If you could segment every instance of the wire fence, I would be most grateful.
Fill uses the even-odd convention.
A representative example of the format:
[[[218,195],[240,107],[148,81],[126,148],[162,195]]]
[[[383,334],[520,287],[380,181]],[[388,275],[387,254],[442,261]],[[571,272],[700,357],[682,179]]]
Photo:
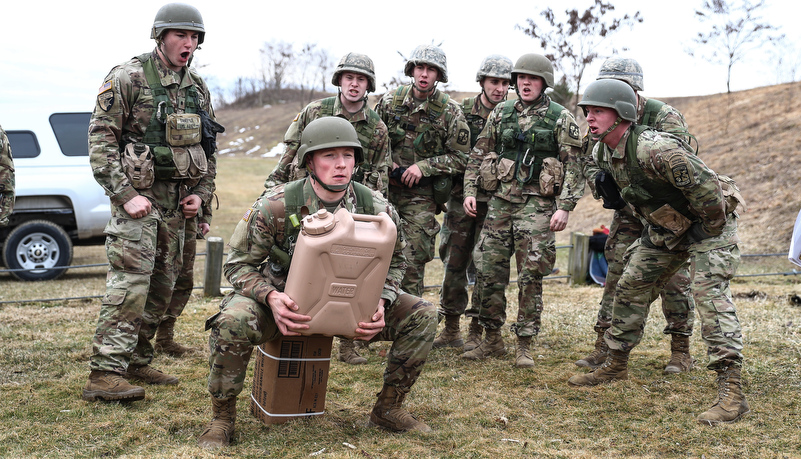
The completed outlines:
[[[41,303],[76,300],[89,300],[102,298],[103,294],[96,295],[67,297],[0,301],[0,306],[8,304],[18,304]],[[781,272],[746,274],[740,274],[733,276],[737,278],[763,277],[766,276],[790,276],[801,275],[801,270],[794,269],[791,271]],[[52,270],[65,269],[71,270],[85,268],[107,267],[109,263],[95,263],[89,264],[51,267]],[[743,258],[751,258],[788,256],[786,253],[764,253],[762,254],[744,254],[740,256]],[[560,270],[555,270],[552,274],[544,277],[543,280],[549,280],[570,279],[571,275],[557,275]],[[32,269],[0,269],[0,274],[27,271],[41,271],[42,267]],[[432,285],[425,285],[424,290],[442,288],[442,284],[436,284]],[[569,249],[573,247],[572,245],[556,246],[557,249]],[[198,252],[195,257],[205,257],[208,252]],[[193,290],[203,289],[203,286],[195,286]],[[511,279],[509,283],[516,283],[517,279]],[[222,288],[232,288],[228,284]],[[434,257],[435,261],[440,257]]]

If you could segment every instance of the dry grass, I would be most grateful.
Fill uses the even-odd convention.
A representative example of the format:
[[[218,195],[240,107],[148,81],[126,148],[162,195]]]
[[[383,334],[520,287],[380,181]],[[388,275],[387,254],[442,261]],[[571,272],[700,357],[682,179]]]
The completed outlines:
[[[589,352],[594,340],[592,329],[601,292],[599,287],[568,287],[562,280],[546,281],[544,328],[535,345],[537,365],[532,371],[513,368],[511,356],[480,362],[462,361],[454,349],[434,350],[407,402],[409,409],[436,430],[432,435],[397,435],[363,426],[380,386],[387,343],[371,345],[366,366],[354,367],[332,361],[325,416],[266,428],[249,414],[250,374],[240,401],[235,444],[218,455],[230,457],[311,457],[359,457],[382,458],[431,457],[537,457],[560,458],[622,457],[732,457],[801,458],[801,425],[798,394],[801,384],[801,309],[787,300],[791,294],[801,294],[796,277],[773,276],[735,279],[733,286],[745,335],[745,390],[753,412],[738,424],[704,429],[693,421],[714,400],[713,375],[702,368],[671,378],[660,374],[668,356],[669,339],[660,333],[664,322],[658,305],[654,306],[643,342],[632,354],[629,380],[591,389],[570,389],[565,380],[580,370],[571,363]],[[178,387],[148,387],[146,400],[130,404],[86,403],[79,398],[88,373],[88,360],[99,308],[97,299],[0,305],[0,457],[214,457],[196,447],[196,438],[211,416],[206,388],[208,336],[202,322],[218,308],[218,300],[194,296],[177,325],[178,340],[203,350],[184,361],[159,355],[153,365],[182,378]],[[798,147],[797,131],[787,125],[739,127],[739,140],[726,148],[723,133],[707,140],[695,126],[715,126],[715,118],[737,113],[737,123],[730,119],[729,130],[773,99],[773,111],[798,120],[790,94],[796,85],[759,89],[747,107],[717,113],[708,106],[723,107],[721,96],[669,101],[683,111],[702,141],[702,158],[738,179],[752,206],[742,220],[743,253],[786,250],[788,222],[794,220],[800,202],[791,192],[798,178],[792,153]],[[220,201],[211,232],[227,241],[239,217],[261,191],[262,181],[276,161],[237,153],[220,159],[218,190]],[[0,274],[0,300],[100,295],[103,291],[105,268],[70,269],[61,280],[39,283],[16,282]],[[255,109],[248,113],[219,113],[231,137],[247,126],[261,126],[240,135],[266,132],[269,124],[279,137],[293,113],[268,121],[268,110]],[[612,218],[586,197],[571,218],[571,230],[586,231]],[[789,271],[791,267],[784,258],[745,259],[740,273]],[[77,247],[74,263],[104,263],[102,247]],[[430,264],[426,284],[440,283],[441,268],[436,260]],[[705,350],[696,332],[691,344],[693,355],[703,363]],[[515,315],[517,290],[513,284],[507,291],[510,315]],[[747,93],[732,94],[732,104],[746,104]],[[196,280],[202,284],[203,258],[198,258]],[[438,290],[430,289],[425,296],[437,305]],[[747,139],[752,148],[734,148]],[[770,183],[751,182],[751,177],[762,177]],[[514,345],[507,329],[503,329],[508,345]],[[253,136],[262,146],[272,141]]]

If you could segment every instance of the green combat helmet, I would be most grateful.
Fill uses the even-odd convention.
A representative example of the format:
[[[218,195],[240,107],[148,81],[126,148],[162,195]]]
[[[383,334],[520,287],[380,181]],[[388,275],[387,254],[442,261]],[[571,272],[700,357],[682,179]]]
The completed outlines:
[[[482,61],[476,76],[476,81],[481,82],[483,78],[497,78],[511,80],[511,75],[513,64],[510,58],[496,54],[485,57]]]
[[[351,52],[342,57],[332,77],[332,84],[336,86],[341,86],[340,83],[341,74],[345,72],[351,72],[363,75],[367,77],[369,82],[367,92],[374,92],[376,88],[376,81],[373,61],[367,55]]]
[[[439,47],[432,45],[421,45],[414,49],[411,55],[405,65],[404,74],[409,77],[413,77],[412,71],[415,66],[419,64],[426,64],[438,69],[438,81],[444,83],[448,83],[446,55]]]
[[[643,85],[643,73],[642,68],[636,60],[629,58],[612,57],[608,59],[603,63],[598,75],[597,79],[615,79],[623,81],[627,83],[636,91],[640,91],[644,90]]]
[[[553,66],[549,59],[542,55],[530,53],[524,55],[519,58],[511,72],[511,83],[516,86],[517,75],[522,73],[537,76],[543,78],[545,82],[545,86],[543,89],[554,86],[554,77]]]
[[[357,166],[363,162],[364,158],[363,149],[355,129],[352,124],[343,118],[335,116],[329,116],[316,119],[309,123],[302,132],[301,143],[297,153],[297,160],[300,168],[307,166],[305,160],[308,153],[328,148],[345,147],[353,147],[355,155],[355,165]]]
[[[586,111],[586,106],[594,106],[611,108],[617,111],[619,117],[636,124],[637,119],[637,98],[631,86],[621,80],[613,79],[601,79],[590,83],[585,90],[582,100],[577,104]]]
[[[198,41],[198,45],[204,42],[205,31],[202,17],[199,11],[193,6],[181,3],[169,3],[159,9],[154,20],[150,38],[159,41],[163,33],[167,30],[172,29],[189,30],[199,32]]]

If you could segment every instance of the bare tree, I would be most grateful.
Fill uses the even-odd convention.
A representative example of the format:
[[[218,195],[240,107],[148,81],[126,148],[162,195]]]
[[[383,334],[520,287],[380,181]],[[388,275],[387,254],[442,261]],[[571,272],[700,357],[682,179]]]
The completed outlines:
[[[701,9],[695,12],[698,19],[704,24],[711,23],[711,28],[705,26],[706,32],[699,32],[692,42],[697,46],[684,50],[692,57],[700,57],[727,66],[727,93],[731,92],[730,86],[732,69],[735,64],[742,61],[750,52],[763,47],[767,43],[781,42],[785,35],[777,33],[778,29],[763,20],[759,14],[766,6],[765,0],[761,0],[757,3],[753,3],[747,0],[736,1],[716,0],[705,0]]]
[[[540,14],[545,18],[545,27],[538,26],[533,19],[527,19],[528,27],[517,25],[516,28],[521,30],[527,35],[539,41],[546,57],[553,62],[555,70],[562,71],[565,75],[567,87],[572,87],[576,96],[580,94],[583,75],[587,67],[598,57],[602,46],[611,54],[618,52],[615,48],[607,47],[606,40],[610,35],[624,27],[632,28],[635,24],[644,22],[639,12],[632,15],[626,14],[618,18],[613,18],[606,22],[606,16],[615,10],[614,6],[601,0],[597,0],[583,12],[576,9],[565,10],[565,19],[558,18],[550,7]],[[575,104],[573,110],[575,114]]]
[[[334,60],[330,52],[326,49],[318,49],[315,57],[321,80],[321,88],[323,92],[327,92],[327,85],[330,81],[331,74],[328,72],[335,66]]]
[[[274,41],[266,42],[260,52],[262,56],[262,60],[261,79],[264,85],[264,89],[270,89],[279,90],[283,88],[284,83],[284,79],[291,67],[293,59],[295,55],[292,44],[284,41]]]

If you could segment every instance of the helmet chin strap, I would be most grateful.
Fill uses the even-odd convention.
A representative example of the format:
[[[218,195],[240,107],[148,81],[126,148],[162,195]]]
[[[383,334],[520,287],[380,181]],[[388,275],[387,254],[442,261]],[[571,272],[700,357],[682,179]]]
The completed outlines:
[[[336,193],[344,191],[349,187],[350,181],[344,184],[338,185],[328,185],[321,181],[316,175],[313,171],[309,170],[309,173],[312,179],[327,191]]]
[[[618,116],[615,122],[605,131],[596,139],[593,139],[597,142],[602,142],[603,138],[617,128],[623,120],[620,116]]]

